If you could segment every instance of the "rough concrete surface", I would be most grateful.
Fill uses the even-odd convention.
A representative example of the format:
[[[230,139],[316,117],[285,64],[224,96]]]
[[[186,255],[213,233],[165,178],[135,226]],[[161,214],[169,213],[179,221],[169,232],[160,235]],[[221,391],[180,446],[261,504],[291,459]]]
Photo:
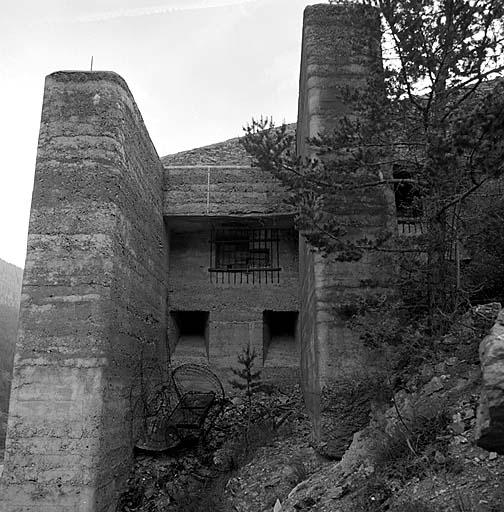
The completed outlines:
[[[340,262],[330,258],[323,258],[302,239],[300,246],[301,334],[302,340],[301,357],[302,380],[306,403],[312,419],[315,435],[327,455],[339,458],[351,440],[351,436],[361,425],[355,418],[367,419],[364,414],[349,415],[336,412],[345,410],[341,403],[332,403],[333,394],[357,383],[366,376],[371,359],[361,345],[357,335],[346,327],[346,319],[337,312],[338,306],[351,302],[360,296],[380,291],[380,285],[371,290],[362,283],[371,280],[386,287],[387,263],[369,255],[356,262]],[[368,86],[368,79],[379,77],[381,66],[379,22],[374,9],[361,5],[352,7],[333,5],[315,5],[306,8],[304,16],[297,138],[298,154],[309,157],[313,151],[306,139],[327,133],[337,128],[344,114],[360,115],[344,101],[343,89],[354,90]],[[383,188],[361,189],[356,193],[345,190],[334,200],[341,223],[349,228],[349,236],[358,239],[364,236],[371,238],[379,231],[391,228],[394,212],[393,199],[388,191]],[[364,44],[356,46],[355,40]]]
[[[323,257],[294,230],[294,211],[281,202],[284,193],[278,181],[253,166],[235,140],[159,159],[126,83],[116,74],[107,72],[57,72],[46,79],[14,371],[4,472],[0,482],[0,509],[10,512],[111,511],[130,467],[134,437],[134,404],[144,367],[162,369],[148,374],[149,386],[162,377],[171,354],[174,363],[189,361],[209,364],[226,382],[242,348],[249,344],[255,349],[266,380],[291,383],[300,377],[315,436],[326,454],[339,457],[368,412],[366,400],[355,400],[355,391],[374,364],[337,308],[365,294],[386,290],[387,261],[366,255],[360,262],[342,263]],[[347,18],[348,6],[320,5],[305,9],[297,134],[299,156],[312,155],[306,139],[333,130],[344,114],[361,115],[343,101],[341,88],[360,88],[380,70],[379,25],[369,7],[357,5],[364,16]],[[212,281],[209,270],[213,258],[211,241],[214,228],[238,224],[279,230],[279,268],[276,281]],[[340,222],[354,225],[349,237],[371,236],[393,225],[393,199],[385,189],[377,188],[337,197]],[[267,323],[277,313],[289,313],[294,323],[285,331]],[[196,315],[197,327],[183,327],[184,312]],[[358,48],[351,46],[357,39],[366,43]],[[362,283],[377,282],[372,290]],[[255,273],[245,268],[245,277]]]
[[[279,282],[257,282],[242,283],[233,281],[221,283],[211,282],[209,271],[210,249],[210,228],[198,221],[192,225],[192,230],[177,231],[176,224],[170,234],[170,268],[169,306],[171,311],[201,311],[208,312],[208,363],[226,382],[229,368],[237,366],[237,356],[247,344],[255,348],[259,365],[268,360],[268,365],[288,366],[279,353],[264,353],[263,313],[267,310],[278,311],[298,311],[298,275],[297,236],[293,230],[285,229],[279,244],[279,258],[281,267]],[[186,343],[178,344],[178,335],[175,324],[170,322],[169,339],[174,364],[191,361],[201,363],[201,351],[195,352],[188,357]],[[291,348],[296,358],[299,350],[298,338]]]
[[[104,72],[60,72],[48,76],[46,80],[28,239],[28,250],[25,270],[6,447],[5,469],[0,486],[0,509],[12,512],[103,511],[111,505],[127,474],[132,453],[132,443],[128,416],[135,363],[144,346],[157,353],[164,340],[166,293],[166,245],[162,211],[162,166],[145,129],[140,114],[124,81],[117,74]]]
[[[282,202],[285,194],[278,181],[270,174],[256,168],[227,166],[223,167],[209,166],[200,166],[196,167],[166,167],[164,213],[168,216],[195,216],[199,215],[222,216],[246,216],[292,214],[292,208]]]

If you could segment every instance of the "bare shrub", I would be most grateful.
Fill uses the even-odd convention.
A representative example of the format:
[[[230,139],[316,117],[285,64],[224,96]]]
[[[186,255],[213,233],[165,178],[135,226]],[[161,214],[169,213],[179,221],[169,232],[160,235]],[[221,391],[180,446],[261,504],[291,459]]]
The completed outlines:
[[[439,463],[435,460],[436,453],[443,453],[446,449],[446,437],[447,429],[450,419],[445,401],[437,398],[425,398],[415,404],[406,415],[401,417],[390,432],[381,432],[381,441],[377,443],[374,454],[375,467],[380,472],[388,477],[402,481],[406,481],[415,476],[425,475],[429,470],[435,469]]]

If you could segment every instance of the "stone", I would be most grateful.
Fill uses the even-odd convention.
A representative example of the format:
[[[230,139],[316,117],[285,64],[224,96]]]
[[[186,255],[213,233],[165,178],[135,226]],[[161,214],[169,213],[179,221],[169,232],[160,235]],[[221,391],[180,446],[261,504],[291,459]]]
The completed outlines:
[[[450,334],[448,335],[447,335],[443,338],[442,343],[448,345],[452,345],[456,343],[457,342],[456,337]]]
[[[504,454],[504,310],[501,310],[489,335],[484,338],[480,344],[479,353],[482,372],[482,389],[478,407],[475,434],[475,439],[478,446],[493,452]]]
[[[334,500],[341,498],[345,493],[345,488],[341,486],[337,486],[332,489],[328,492],[328,497],[331,499],[336,499]]]
[[[497,317],[499,312],[501,309],[501,304],[497,302],[475,306],[472,310],[475,325],[483,329],[487,329],[491,327]]]
[[[466,430],[465,425],[463,422],[457,422],[453,424],[452,423],[451,430],[456,434],[461,434]]]
[[[307,510],[316,505],[316,501],[313,497],[309,496],[307,496],[293,506],[297,510]]]
[[[440,451],[436,450],[435,454],[434,455],[434,460],[439,464],[445,464],[447,459],[446,458]]]
[[[424,387],[423,391],[428,395],[430,395],[443,389],[443,384],[440,378],[438,377],[433,377]]]
[[[337,468],[341,471],[342,475],[348,475],[354,472],[359,467],[366,467],[370,465],[373,457],[373,453],[375,436],[372,430],[367,428],[354,434],[352,443],[344,455]]]
[[[468,420],[474,418],[475,416],[475,412],[472,408],[468,408],[463,411],[463,414],[464,420]]]
[[[450,394],[453,395],[461,392],[465,390],[471,383],[472,382],[468,379],[463,378],[459,378],[456,382],[454,386],[450,389]]]

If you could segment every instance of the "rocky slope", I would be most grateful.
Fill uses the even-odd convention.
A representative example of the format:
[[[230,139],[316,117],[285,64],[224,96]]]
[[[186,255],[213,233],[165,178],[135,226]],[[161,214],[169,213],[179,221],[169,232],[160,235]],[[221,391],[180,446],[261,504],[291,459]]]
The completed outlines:
[[[288,418],[280,429],[272,432],[259,424],[252,430],[258,437],[253,452],[244,458],[239,456],[242,439],[237,435],[245,426],[237,420],[244,412],[239,399],[231,401],[218,429],[214,430],[207,444],[196,449],[154,457],[141,456],[137,461],[129,490],[123,497],[121,511],[251,512],[504,512],[504,455],[498,446],[482,448],[475,443],[489,443],[489,438],[480,435],[487,416],[484,412],[485,398],[492,391],[495,363],[491,346],[500,347],[504,313],[500,313],[490,335],[481,340],[495,319],[496,307],[486,311],[483,326],[477,324],[482,320],[471,312],[450,334],[436,340],[424,362],[405,375],[400,388],[396,386],[392,400],[373,404],[369,425],[357,434],[340,462],[329,461],[317,455],[312,446],[309,424],[304,412],[298,389],[274,395],[256,397],[257,407],[269,410],[274,422]]]
[[[488,437],[481,438],[481,423],[485,423],[485,396],[489,394],[495,399],[497,393],[504,394],[503,386],[489,390],[495,382],[495,371],[486,376],[489,361],[495,369],[496,358],[488,359],[489,345],[500,347],[504,316],[501,312],[490,334],[480,344],[481,336],[473,336],[470,330],[475,327],[474,317],[466,316],[464,328],[437,341],[432,358],[420,366],[394,395],[392,404],[375,404],[368,427],[355,434],[353,442],[340,462],[323,463],[309,476],[287,492],[282,484],[277,485],[276,501],[258,504],[247,498],[252,493],[257,496],[258,479],[266,487],[275,482],[285,482],[286,463],[278,464],[273,455],[279,452],[285,454],[281,447],[261,453],[233,479],[239,482],[239,493],[235,491],[236,485],[231,486],[233,509],[242,512],[293,512],[306,511],[329,512],[504,512],[504,457],[497,438],[495,444],[490,446]],[[288,443],[283,439],[283,445],[288,453]],[[485,445],[487,449],[480,448],[476,443]],[[480,347],[481,365],[477,354]],[[268,479],[261,479],[266,471]],[[500,386],[503,372],[501,367]]]

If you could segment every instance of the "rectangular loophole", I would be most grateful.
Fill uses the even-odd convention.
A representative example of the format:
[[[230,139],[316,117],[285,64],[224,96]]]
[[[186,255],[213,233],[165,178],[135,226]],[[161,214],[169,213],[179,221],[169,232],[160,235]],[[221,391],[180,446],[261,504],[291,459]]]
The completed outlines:
[[[178,356],[199,357],[203,356],[208,358],[209,346],[208,333],[209,311],[172,311],[171,315],[174,327],[176,338],[174,353]]]
[[[263,311],[263,358],[265,366],[299,366],[299,361],[298,352],[297,333],[298,311]]]

